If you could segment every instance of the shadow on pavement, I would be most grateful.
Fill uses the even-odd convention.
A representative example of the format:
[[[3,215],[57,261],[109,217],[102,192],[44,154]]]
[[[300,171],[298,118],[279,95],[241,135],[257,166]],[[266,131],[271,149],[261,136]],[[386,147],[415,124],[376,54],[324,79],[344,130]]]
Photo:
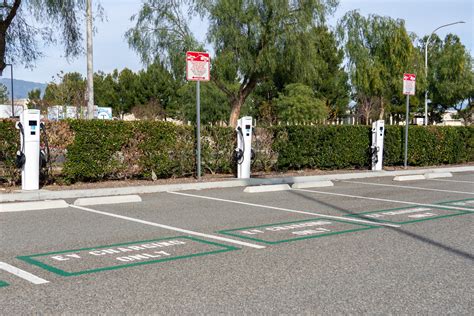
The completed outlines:
[[[462,257],[474,261],[474,255],[458,249],[453,248],[436,241],[414,233],[406,231],[401,228],[391,227],[384,226],[383,228],[393,230],[401,234],[405,235],[422,242],[426,243],[444,250],[451,253]],[[300,197],[322,205],[326,206],[344,213],[350,215],[358,214],[351,211],[320,200],[314,197],[309,196],[304,193],[298,191],[290,190],[290,192]],[[373,219],[367,218],[368,221]]]

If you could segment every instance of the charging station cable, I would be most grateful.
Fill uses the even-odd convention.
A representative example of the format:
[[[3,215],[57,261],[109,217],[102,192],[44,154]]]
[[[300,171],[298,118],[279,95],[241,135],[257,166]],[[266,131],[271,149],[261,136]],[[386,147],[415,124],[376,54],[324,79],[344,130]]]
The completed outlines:
[[[16,156],[15,164],[17,168],[21,169],[24,165],[26,161],[26,158],[24,153],[25,147],[25,135],[23,126],[21,122],[17,122],[17,128],[21,129],[20,130],[21,136],[22,138],[21,147],[19,151],[17,151]]]
[[[251,165],[253,166],[257,163],[256,154],[259,150],[259,143],[258,138],[256,134],[256,127],[254,127],[253,130],[252,136],[254,140],[255,144],[255,151],[252,147],[251,152]]]
[[[378,160],[378,156],[379,148],[378,146],[371,146],[371,153],[372,157],[371,157],[373,164],[377,164]]]
[[[42,121],[40,124],[41,131],[42,131],[44,135],[44,139],[46,150],[46,152],[43,150],[40,151],[40,168],[45,168],[47,165],[49,161],[50,157],[50,151],[47,134],[45,125]]]
[[[241,141],[242,146],[242,150],[241,148],[236,148],[234,152],[234,159],[236,160],[237,164],[241,165],[243,163],[244,159],[245,145],[244,138],[241,126],[237,127],[236,131]]]

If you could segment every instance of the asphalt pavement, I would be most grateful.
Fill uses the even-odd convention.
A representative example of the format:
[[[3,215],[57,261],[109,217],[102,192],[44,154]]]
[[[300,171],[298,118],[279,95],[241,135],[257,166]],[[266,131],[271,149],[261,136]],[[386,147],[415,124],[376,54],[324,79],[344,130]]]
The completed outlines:
[[[451,177],[398,182],[389,177],[334,180],[334,186],[247,194],[242,187],[217,188],[138,194],[142,202],[118,203],[98,198],[94,205],[78,206],[74,198],[66,198],[69,207],[27,211],[0,211],[0,314],[126,314],[391,314],[472,315],[474,308],[474,245],[473,241],[474,171],[453,172]]]

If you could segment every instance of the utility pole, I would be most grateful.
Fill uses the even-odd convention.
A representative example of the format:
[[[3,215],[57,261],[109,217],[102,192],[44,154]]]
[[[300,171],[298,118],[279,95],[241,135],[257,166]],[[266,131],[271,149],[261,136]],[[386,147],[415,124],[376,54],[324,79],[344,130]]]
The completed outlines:
[[[94,119],[94,99],[93,76],[93,41],[92,23],[93,19],[92,14],[92,0],[87,0],[87,10],[86,8],[87,21],[87,76],[88,114],[88,119]]]
[[[11,108],[12,112],[11,116],[12,118],[15,117],[14,99],[14,93],[13,88],[14,90],[13,77],[13,64],[5,64],[6,66],[10,66],[11,70]]]

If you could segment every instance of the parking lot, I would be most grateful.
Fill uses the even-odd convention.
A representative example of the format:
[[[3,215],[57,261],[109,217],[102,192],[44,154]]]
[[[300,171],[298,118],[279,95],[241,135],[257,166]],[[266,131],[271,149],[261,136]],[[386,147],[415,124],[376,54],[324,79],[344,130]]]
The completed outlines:
[[[36,313],[255,313],[282,313],[447,314],[472,314],[474,281],[473,257],[474,172],[456,172],[453,177],[397,182],[389,177],[334,181],[334,186],[247,194],[242,187],[143,194],[140,202],[78,206],[73,199],[65,200],[70,206],[58,209],[0,213],[0,304],[3,314]]]

